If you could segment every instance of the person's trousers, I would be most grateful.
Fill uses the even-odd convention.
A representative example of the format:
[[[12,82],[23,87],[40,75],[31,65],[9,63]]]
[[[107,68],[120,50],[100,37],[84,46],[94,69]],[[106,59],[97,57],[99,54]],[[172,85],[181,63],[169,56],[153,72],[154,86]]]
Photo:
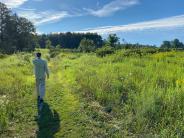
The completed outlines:
[[[40,96],[41,99],[43,99],[45,95],[45,78],[36,78],[36,87],[37,95]]]

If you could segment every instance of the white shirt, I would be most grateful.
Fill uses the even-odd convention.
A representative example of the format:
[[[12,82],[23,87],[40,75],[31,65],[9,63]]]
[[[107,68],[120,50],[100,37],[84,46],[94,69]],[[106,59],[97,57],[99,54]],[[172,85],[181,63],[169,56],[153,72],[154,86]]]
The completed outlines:
[[[35,59],[33,60],[34,68],[34,73],[36,78],[39,79],[45,79],[47,73],[47,76],[49,76],[49,73],[47,63],[46,61],[40,58]]]

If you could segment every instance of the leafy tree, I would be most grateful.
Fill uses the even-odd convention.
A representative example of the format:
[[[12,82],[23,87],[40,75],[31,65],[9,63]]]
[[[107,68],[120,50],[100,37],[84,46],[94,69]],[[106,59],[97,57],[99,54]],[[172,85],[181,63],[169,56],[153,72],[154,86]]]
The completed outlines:
[[[172,47],[170,41],[163,41],[163,45],[162,43],[161,48],[165,48],[163,49],[167,48],[171,48]]]
[[[1,52],[8,52],[8,53],[12,51],[15,51],[13,50],[17,48],[14,46],[13,48],[12,43],[11,41],[8,40],[10,40],[9,33],[10,29],[9,31],[10,27],[9,29],[11,23],[10,20],[11,16],[10,15],[10,11],[6,6],[6,5],[0,2],[0,46]]]
[[[29,51],[34,49],[33,42],[34,44],[34,35],[35,29],[33,24],[25,18],[20,17],[19,19],[18,17],[18,24],[17,28],[18,38],[18,45],[17,49],[20,51]]]
[[[161,48],[166,49],[177,49],[184,48],[184,44],[183,43],[178,40],[180,39],[175,39],[172,41],[163,41],[163,45],[162,43]]]
[[[178,40],[180,39],[173,39],[175,40],[171,41],[172,48],[176,48],[174,49],[180,48],[184,48],[184,44],[183,43]]]
[[[35,48],[40,48],[40,47],[39,43],[36,43],[35,46]]]
[[[107,44],[108,42],[111,47],[117,47],[115,46],[119,44],[119,39],[116,34],[110,34],[107,39]]]
[[[83,39],[82,39],[80,43],[79,50],[82,52],[89,52],[87,53],[95,51],[96,47],[93,41],[94,40],[90,40],[85,38]]]
[[[6,5],[0,2],[0,51],[4,53],[12,53],[18,51],[29,51],[34,49],[34,44],[33,46],[34,40],[34,35],[35,29],[32,23],[25,18],[19,17],[15,14],[12,13],[6,6]]]
[[[46,40],[45,44],[46,42],[46,47],[47,49],[51,49],[52,48],[52,44],[50,40]]]

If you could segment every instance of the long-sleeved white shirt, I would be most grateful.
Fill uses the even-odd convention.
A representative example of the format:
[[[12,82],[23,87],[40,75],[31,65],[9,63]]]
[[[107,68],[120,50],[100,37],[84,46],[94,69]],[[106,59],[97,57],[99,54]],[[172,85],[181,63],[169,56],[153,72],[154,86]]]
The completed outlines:
[[[44,78],[45,80],[46,75],[49,76],[49,72],[48,68],[47,63],[46,61],[40,58],[35,59],[33,60],[34,68],[34,73],[36,78],[39,79],[43,79]]]

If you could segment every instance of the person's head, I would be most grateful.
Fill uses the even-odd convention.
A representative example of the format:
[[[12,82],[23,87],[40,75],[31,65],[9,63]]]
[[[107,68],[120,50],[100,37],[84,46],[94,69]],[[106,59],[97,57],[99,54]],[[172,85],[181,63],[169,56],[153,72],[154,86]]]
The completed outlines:
[[[41,58],[41,53],[39,51],[37,54],[36,52],[36,57],[39,58]]]

